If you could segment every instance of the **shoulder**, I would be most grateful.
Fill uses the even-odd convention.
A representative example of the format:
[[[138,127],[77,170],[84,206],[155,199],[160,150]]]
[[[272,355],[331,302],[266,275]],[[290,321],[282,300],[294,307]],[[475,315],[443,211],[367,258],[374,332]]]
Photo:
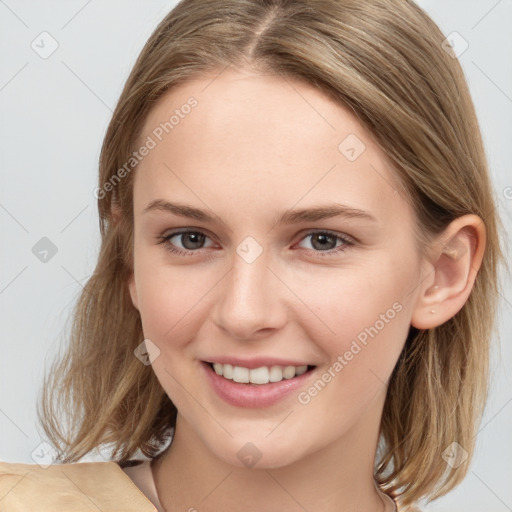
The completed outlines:
[[[71,512],[87,509],[93,504],[103,512],[111,512],[119,510],[126,512],[156,512],[155,508],[116,462],[100,462],[61,464],[42,466],[34,464],[0,462],[0,499],[5,510],[48,512],[58,510],[65,510]]]

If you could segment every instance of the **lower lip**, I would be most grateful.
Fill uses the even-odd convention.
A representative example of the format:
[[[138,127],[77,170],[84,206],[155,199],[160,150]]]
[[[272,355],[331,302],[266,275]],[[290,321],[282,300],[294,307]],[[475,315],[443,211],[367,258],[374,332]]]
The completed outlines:
[[[228,403],[238,407],[257,408],[268,407],[286,398],[303,386],[315,371],[315,368],[291,379],[284,379],[279,382],[263,384],[238,383],[232,380],[227,379],[217,374],[209,364],[202,362],[201,365],[208,381],[218,396]]]

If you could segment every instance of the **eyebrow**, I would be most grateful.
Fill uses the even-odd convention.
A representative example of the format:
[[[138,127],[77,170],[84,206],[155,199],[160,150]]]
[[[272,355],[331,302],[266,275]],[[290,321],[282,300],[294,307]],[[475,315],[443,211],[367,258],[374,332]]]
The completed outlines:
[[[336,203],[323,206],[291,210],[286,210],[279,215],[275,221],[275,224],[291,224],[303,222],[312,222],[335,217],[351,218],[357,218],[377,222],[376,218],[368,212],[355,208]],[[219,221],[225,224],[218,216],[212,215],[206,211],[193,207],[181,204],[173,203],[161,199],[157,199],[149,203],[142,213],[146,213],[152,211],[161,211],[171,213],[178,216],[196,219],[200,221],[209,222]]]

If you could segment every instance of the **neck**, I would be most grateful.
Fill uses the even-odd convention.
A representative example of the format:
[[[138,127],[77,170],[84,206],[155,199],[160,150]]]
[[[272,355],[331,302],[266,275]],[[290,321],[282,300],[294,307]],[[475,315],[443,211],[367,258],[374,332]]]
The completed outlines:
[[[240,467],[229,464],[215,456],[202,441],[182,416],[178,414],[174,436],[171,445],[153,464],[155,482],[160,501],[166,512],[184,511],[203,512],[223,510],[231,512],[257,512],[270,509],[288,512],[305,510],[319,512],[353,512],[363,510],[370,512],[392,511],[393,507],[376,488],[373,475],[374,462],[383,402],[377,407],[371,407],[363,419],[340,439],[286,466],[274,468]]]

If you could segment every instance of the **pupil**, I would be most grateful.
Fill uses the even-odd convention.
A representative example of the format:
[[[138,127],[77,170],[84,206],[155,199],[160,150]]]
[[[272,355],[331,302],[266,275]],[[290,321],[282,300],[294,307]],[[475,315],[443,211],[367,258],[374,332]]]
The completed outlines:
[[[327,234],[314,234],[312,240],[312,244],[315,249],[326,249],[333,248],[335,247],[335,243],[336,241],[334,236]],[[318,240],[317,239],[322,242],[317,246],[315,246],[315,240]],[[332,245],[332,247],[326,247],[326,245]],[[334,242],[334,245],[331,244]]]
[[[183,246],[187,249],[193,249],[200,248],[201,245],[204,241],[204,235],[200,233],[188,233],[182,235],[182,242]],[[191,240],[191,244],[187,242]]]

